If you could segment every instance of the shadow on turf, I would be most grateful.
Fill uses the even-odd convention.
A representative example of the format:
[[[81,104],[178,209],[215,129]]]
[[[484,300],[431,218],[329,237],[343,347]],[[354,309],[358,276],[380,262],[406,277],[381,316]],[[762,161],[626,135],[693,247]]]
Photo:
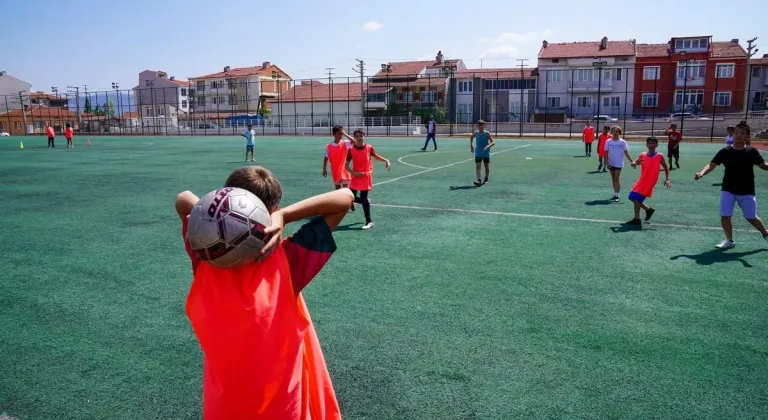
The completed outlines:
[[[358,222],[356,223],[352,223],[345,225],[340,225],[336,227],[335,231],[342,231],[357,230],[361,230],[362,228],[363,223],[362,222]],[[358,226],[360,227],[355,227]]]
[[[608,200],[592,200],[594,201],[589,201],[584,203],[585,205],[590,206],[598,206],[616,204],[622,204],[621,202],[617,203],[612,202],[614,201]]]
[[[718,249],[714,249],[700,254],[688,255],[683,254],[671,257],[670,260],[676,260],[682,258],[686,258],[694,261],[700,265],[712,265],[716,263],[724,263],[736,261],[740,262],[746,268],[752,268],[753,266],[742,258],[744,257],[757,254],[763,252],[768,252],[768,249],[760,249],[744,252],[728,252]]]
[[[479,188],[479,186],[473,185],[468,185],[464,186],[451,186],[448,188],[452,191],[457,190],[463,190],[474,189]]]
[[[619,226],[615,226],[610,228],[614,233],[622,233],[638,231],[652,231],[656,229],[654,229],[645,227],[645,228],[641,225],[633,225],[623,224]]]

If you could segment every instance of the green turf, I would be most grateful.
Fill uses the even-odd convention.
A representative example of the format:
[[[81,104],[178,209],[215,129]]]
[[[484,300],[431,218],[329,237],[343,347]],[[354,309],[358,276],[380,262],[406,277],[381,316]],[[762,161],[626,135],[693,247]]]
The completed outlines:
[[[339,250],[305,293],[346,419],[646,418],[767,418],[768,410],[768,245],[740,219],[736,220],[738,248],[723,253],[712,250],[723,234],[718,231],[718,186],[722,169],[695,183],[693,176],[717,150],[717,145],[683,144],[681,169],[672,173],[673,189],[658,188],[650,202],[658,211],[642,231],[623,229],[618,222],[631,218],[631,206],[625,198],[639,171],[624,170],[621,204],[605,204],[611,193],[609,174],[595,173],[596,158],[584,159],[580,142],[501,139],[496,147],[491,184],[471,189],[475,166],[467,161],[376,186],[371,196],[376,229],[361,232],[362,211],[348,215],[336,235]],[[183,311],[191,275],[173,208],[175,193],[188,188],[200,195],[220,185],[232,169],[242,164],[242,138],[92,138],[90,148],[78,137],[76,149],[47,150],[44,137],[0,138],[0,213],[2,217],[0,280],[0,411],[24,419],[191,419],[200,417],[201,354]],[[330,189],[330,180],[321,176],[324,138],[258,138],[256,161],[274,171],[284,185],[284,205]],[[398,162],[397,157],[418,153],[421,139],[375,138],[369,141],[394,164],[391,173],[376,165],[374,183],[424,171]],[[431,169],[471,158],[466,140],[440,140],[440,150],[404,158],[409,163]],[[758,200],[768,200],[768,174],[758,173]],[[631,154],[639,153],[643,145],[631,143]],[[438,209],[478,210],[485,214]]]

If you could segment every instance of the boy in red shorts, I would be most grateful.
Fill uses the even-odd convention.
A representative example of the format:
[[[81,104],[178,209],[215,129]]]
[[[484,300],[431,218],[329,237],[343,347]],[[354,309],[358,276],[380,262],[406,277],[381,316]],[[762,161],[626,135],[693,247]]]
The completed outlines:
[[[366,230],[373,228],[374,224],[371,217],[370,208],[369,194],[372,189],[372,181],[373,165],[372,158],[385,162],[386,169],[391,171],[391,165],[389,160],[377,154],[372,145],[365,143],[365,134],[361,129],[357,129],[354,133],[355,144],[350,149],[347,158],[346,168],[351,174],[350,188],[355,197],[354,202],[362,204],[365,217],[365,224],[361,229]]]
[[[280,184],[269,171],[261,167],[251,166],[234,170],[225,183],[226,187],[242,188],[258,196],[270,211],[272,224],[265,231],[267,243],[256,261],[234,269],[219,268],[198,259],[185,240],[185,248],[192,262],[193,280],[186,304],[186,312],[204,355],[203,372],[203,420],[226,420],[235,419],[336,420],[342,418],[319,342],[301,292],[325,265],[336,249],[332,233],[346,214],[353,199],[350,189],[342,189],[310,198],[284,208],[279,208],[282,192]],[[176,197],[176,210],[182,221],[182,235],[186,236],[188,217],[199,198],[186,190]],[[282,240],[283,225],[314,216],[291,237]]]
[[[645,221],[650,220],[655,210],[644,203],[645,200],[652,197],[654,189],[660,174],[660,168],[664,168],[666,179],[664,183],[666,188],[671,188],[670,172],[662,154],[657,152],[658,140],[654,137],[650,137],[645,141],[648,151],[642,153],[636,160],[632,162],[632,167],[636,168],[637,165],[641,165],[641,173],[640,177],[633,187],[629,195],[628,199],[634,203],[634,218],[626,223],[629,225],[641,225],[640,214],[641,207],[645,212]]]

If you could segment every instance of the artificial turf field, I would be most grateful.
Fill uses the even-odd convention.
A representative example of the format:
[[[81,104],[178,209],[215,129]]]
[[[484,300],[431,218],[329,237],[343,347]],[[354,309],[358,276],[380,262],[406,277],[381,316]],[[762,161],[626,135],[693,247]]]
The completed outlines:
[[[597,158],[583,158],[583,144],[573,141],[497,140],[490,184],[473,188],[474,170],[466,139],[438,139],[441,151],[420,153],[420,138],[373,138],[368,140],[394,164],[391,173],[376,162],[372,195],[374,230],[362,231],[362,209],[348,215],[335,235],[339,250],[304,293],[316,326],[343,413],[346,419],[665,418],[768,418],[768,245],[743,219],[735,218],[737,248],[722,253],[713,248],[720,240],[718,201],[722,167],[698,182],[692,176],[715,154],[719,144],[683,144],[680,170],[672,171],[672,190],[659,185],[649,203],[658,211],[642,230],[621,227],[633,210],[625,197],[640,171],[627,166],[622,177],[622,203],[608,203],[612,193],[609,173],[594,173]],[[244,164],[242,137],[98,138],[76,138],[76,149],[66,149],[63,137],[55,150],[47,150],[45,137],[0,138],[0,233],[0,412],[22,419],[200,419],[202,356],[183,309],[192,275],[172,201],[185,188],[201,195],[221,185],[231,170]],[[258,137],[255,162],[272,170],[284,185],[283,205],[332,189],[331,180],[320,176],[325,138]],[[757,170],[758,200],[768,200],[768,173]],[[642,143],[629,143],[633,157],[645,149]]]

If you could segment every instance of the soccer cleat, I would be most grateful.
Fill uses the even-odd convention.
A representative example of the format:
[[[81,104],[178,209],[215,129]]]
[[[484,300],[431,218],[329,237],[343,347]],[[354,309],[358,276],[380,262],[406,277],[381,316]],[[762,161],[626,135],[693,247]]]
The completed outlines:
[[[599,164],[597,170],[598,172],[601,171],[602,168],[602,164]]]
[[[366,224],[362,227],[362,230],[367,230],[371,229],[376,225],[372,222],[370,222]]]
[[[426,148],[425,147],[420,149],[422,152],[426,151]]]
[[[483,183],[483,184],[487,184],[489,181],[488,177],[485,177]]]
[[[723,250],[728,249],[735,247],[735,242],[727,239],[726,239],[720,243],[715,247]]]
[[[653,208],[648,208],[650,209],[646,211],[645,221],[649,221],[654,213],[655,213],[655,209]]]
[[[474,181],[474,185],[477,186],[481,186],[482,184],[480,179],[476,180],[478,181]]]
[[[627,225],[639,226],[643,224],[642,223],[640,219],[634,219],[633,217],[633,219],[625,223]]]
[[[679,169],[680,169],[680,164],[677,162],[675,162],[676,168]]]

